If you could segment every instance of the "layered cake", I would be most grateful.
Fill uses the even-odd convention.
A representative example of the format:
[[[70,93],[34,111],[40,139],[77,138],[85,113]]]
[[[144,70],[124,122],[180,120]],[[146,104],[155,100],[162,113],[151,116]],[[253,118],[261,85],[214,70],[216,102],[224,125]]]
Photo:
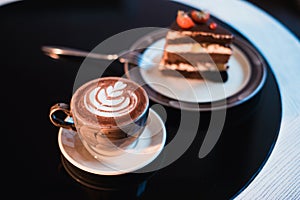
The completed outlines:
[[[159,70],[163,73],[170,75],[175,75],[179,73],[187,78],[205,78],[205,76],[212,76],[217,74],[221,74],[222,80],[227,80],[227,74],[226,72],[229,67],[228,64],[229,59],[232,54],[232,50],[230,46],[234,38],[232,33],[218,24],[211,18],[209,13],[205,11],[192,10],[188,12],[186,12],[179,10],[175,21],[170,27],[165,39],[164,53],[160,63]]]

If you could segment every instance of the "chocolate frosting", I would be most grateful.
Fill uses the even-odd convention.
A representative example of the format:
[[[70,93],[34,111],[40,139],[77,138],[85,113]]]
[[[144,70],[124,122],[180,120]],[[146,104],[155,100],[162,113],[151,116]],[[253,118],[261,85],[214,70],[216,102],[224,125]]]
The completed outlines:
[[[224,35],[233,37],[233,34],[229,31],[216,22],[211,18],[209,18],[209,20],[205,23],[196,23],[195,21],[195,26],[191,27],[193,28],[185,29],[181,28],[176,22],[176,20],[171,24],[170,29],[177,31],[183,31],[200,32],[204,32],[216,34],[220,35]],[[215,29],[211,29],[209,26],[210,22],[211,24],[212,22],[217,23],[217,27]]]

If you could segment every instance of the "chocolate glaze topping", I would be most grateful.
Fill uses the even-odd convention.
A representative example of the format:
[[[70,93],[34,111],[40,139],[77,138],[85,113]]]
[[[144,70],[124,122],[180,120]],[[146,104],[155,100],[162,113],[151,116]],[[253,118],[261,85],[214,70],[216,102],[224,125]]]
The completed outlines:
[[[211,33],[219,35],[223,35],[227,37],[232,37],[233,39],[233,34],[229,31],[221,26],[220,24],[214,29],[209,28],[209,24],[215,21],[210,18],[206,23],[195,23],[195,27],[194,25],[193,27],[188,29],[184,29],[180,27],[179,26],[175,21],[171,24],[170,29],[177,31],[185,31],[198,32],[202,32]]]

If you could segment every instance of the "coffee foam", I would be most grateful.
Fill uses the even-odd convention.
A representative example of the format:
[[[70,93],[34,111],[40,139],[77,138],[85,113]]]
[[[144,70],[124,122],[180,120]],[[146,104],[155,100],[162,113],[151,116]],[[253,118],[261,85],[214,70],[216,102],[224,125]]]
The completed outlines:
[[[140,86],[133,82],[127,79],[116,77],[106,77],[89,82],[80,87],[73,96],[71,105],[76,116],[80,118],[90,125],[105,126],[119,126],[128,123],[128,121],[134,121],[139,118],[140,115],[143,114],[148,106],[148,98],[146,92]]]
[[[88,93],[84,97],[84,104],[87,110],[94,114],[98,116],[107,117],[118,117],[131,112],[136,107],[138,99],[137,95],[131,89],[127,84],[122,81],[118,81],[111,85],[102,85],[97,87]]]

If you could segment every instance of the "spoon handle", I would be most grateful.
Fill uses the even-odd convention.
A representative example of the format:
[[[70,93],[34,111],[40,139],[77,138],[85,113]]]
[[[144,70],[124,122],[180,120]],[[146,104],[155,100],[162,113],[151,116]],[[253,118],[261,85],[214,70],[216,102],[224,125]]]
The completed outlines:
[[[116,54],[104,54],[96,53],[80,50],[67,47],[57,46],[42,46],[42,51],[51,57],[56,58],[57,58],[60,56],[69,56],[82,57],[86,57],[98,59],[110,60],[114,60],[118,58],[119,56]]]

